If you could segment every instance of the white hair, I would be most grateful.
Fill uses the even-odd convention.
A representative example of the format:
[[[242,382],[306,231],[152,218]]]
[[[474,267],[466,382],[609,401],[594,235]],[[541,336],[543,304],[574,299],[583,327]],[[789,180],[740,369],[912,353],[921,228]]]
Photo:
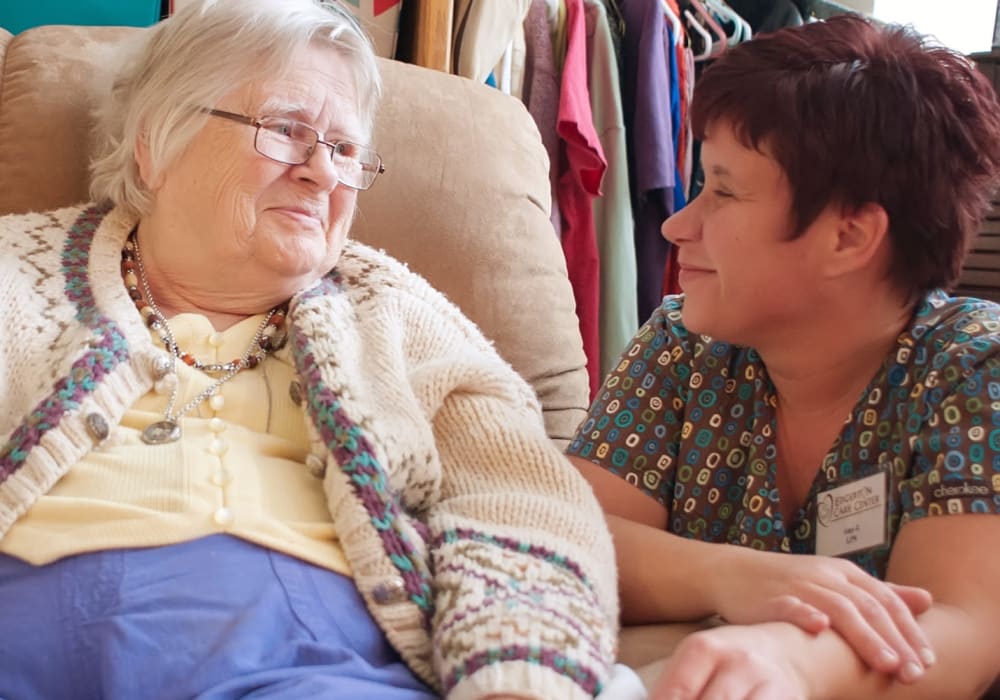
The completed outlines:
[[[178,158],[207,120],[203,108],[213,106],[224,96],[260,75],[281,75],[301,46],[312,45],[332,48],[344,58],[353,77],[359,115],[366,139],[370,137],[382,85],[372,44],[351,13],[331,0],[200,0],[187,5],[175,15],[144,32],[115,59],[122,64],[111,85],[110,98],[96,109],[96,146],[90,165],[92,198],[99,202],[108,201],[138,216],[148,213],[152,199],[140,176],[135,159],[135,147],[141,138],[148,150],[154,177]]]

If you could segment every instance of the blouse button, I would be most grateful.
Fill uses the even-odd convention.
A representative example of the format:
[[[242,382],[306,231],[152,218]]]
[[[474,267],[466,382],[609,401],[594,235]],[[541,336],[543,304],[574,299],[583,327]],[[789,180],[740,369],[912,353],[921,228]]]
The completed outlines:
[[[213,519],[216,524],[220,526],[225,527],[233,523],[234,519],[234,515],[230,509],[226,507],[220,507],[213,513]]]
[[[156,380],[162,379],[172,372],[173,364],[169,357],[162,355],[157,355],[152,363],[152,367],[153,375]]]
[[[210,419],[208,426],[210,431],[214,433],[218,434],[226,430],[227,424],[221,419],[217,417],[214,417]]]
[[[220,394],[214,394],[209,400],[209,404],[213,411],[218,412],[224,408],[225,402],[224,397]]]
[[[316,454],[311,454],[306,457],[305,463],[311,475],[318,479],[324,479],[326,472],[326,461]]]
[[[294,405],[301,405],[303,401],[302,386],[299,381],[292,381],[289,386],[289,396]]]
[[[223,342],[223,337],[221,333],[217,332],[214,332],[208,336],[208,343],[213,347],[218,348],[222,346]]]
[[[214,438],[211,442],[208,449],[211,454],[221,458],[228,450],[228,445],[226,441],[220,438]]]

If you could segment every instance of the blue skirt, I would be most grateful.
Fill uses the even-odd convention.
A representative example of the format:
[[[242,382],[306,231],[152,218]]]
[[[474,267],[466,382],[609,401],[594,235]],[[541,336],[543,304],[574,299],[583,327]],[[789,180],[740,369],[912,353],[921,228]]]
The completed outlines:
[[[282,700],[302,699],[427,700],[438,697],[404,665],[371,617],[350,578],[227,535],[217,535],[178,545],[80,554],[40,567],[0,554],[0,697],[4,700]]]

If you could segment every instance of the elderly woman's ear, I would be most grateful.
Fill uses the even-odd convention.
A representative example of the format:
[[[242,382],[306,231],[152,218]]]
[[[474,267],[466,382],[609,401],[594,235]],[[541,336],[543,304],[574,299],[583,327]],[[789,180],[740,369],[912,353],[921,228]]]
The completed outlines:
[[[148,145],[143,135],[140,134],[136,139],[134,150],[134,157],[139,176],[148,191],[153,192],[162,184],[162,172],[157,172],[154,167]]]

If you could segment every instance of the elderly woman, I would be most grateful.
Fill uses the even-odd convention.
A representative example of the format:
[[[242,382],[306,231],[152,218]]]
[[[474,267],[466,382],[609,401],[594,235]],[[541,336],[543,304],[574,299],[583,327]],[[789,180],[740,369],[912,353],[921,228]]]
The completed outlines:
[[[979,299],[950,297],[940,290],[953,283],[1000,173],[1000,107],[991,87],[963,57],[927,43],[910,31],[845,16],[765,36],[726,52],[700,79],[692,108],[693,129],[703,140],[704,190],[692,203],[663,224],[662,234],[676,246],[683,295],[669,296],[639,331],[600,391],[569,449],[612,517],[626,621],[692,621],[717,616],[728,622],[685,638],[666,665],[653,697],[694,699],[977,698],[1000,669],[1000,348],[1000,306]]]
[[[380,84],[374,52],[350,15],[334,6],[305,0],[211,0],[193,4],[146,33],[116,80],[102,118],[104,142],[92,167],[94,204],[0,219],[0,285],[5,333],[0,354],[0,698],[17,698],[364,698],[371,700],[449,698],[591,698],[605,683],[614,651],[617,603],[610,537],[589,486],[547,438],[536,397],[469,321],[403,264],[347,239],[358,197],[384,169],[369,142]]]

